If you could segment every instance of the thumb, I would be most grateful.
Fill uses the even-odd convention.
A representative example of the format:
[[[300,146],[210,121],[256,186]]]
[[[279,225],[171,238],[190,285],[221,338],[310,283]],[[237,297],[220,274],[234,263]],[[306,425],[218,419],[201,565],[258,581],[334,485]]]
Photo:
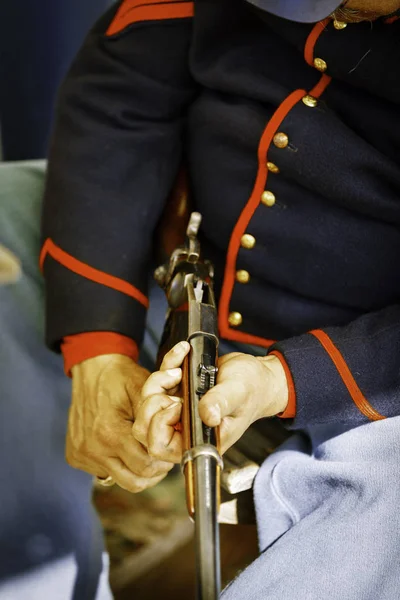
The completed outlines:
[[[226,417],[233,414],[246,400],[247,392],[246,388],[240,382],[231,380],[218,384],[209,391],[205,395],[199,402],[199,413],[202,420],[208,427],[216,427],[220,425],[222,420]]]

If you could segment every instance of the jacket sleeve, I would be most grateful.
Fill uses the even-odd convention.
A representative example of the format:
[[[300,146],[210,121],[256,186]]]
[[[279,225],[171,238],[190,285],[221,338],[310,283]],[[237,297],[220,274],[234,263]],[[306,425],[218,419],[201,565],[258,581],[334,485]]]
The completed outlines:
[[[357,425],[371,421],[400,415],[400,306],[396,305],[382,310],[364,315],[346,326],[326,328],[312,331],[303,335],[278,342],[270,348],[270,352],[275,352],[285,361],[293,384],[289,398],[289,404],[292,408],[296,405],[295,417],[287,423],[294,429],[310,425],[342,422]],[[289,410],[287,416],[293,416]]]
[[[124,0],[108,11],[92,29],[60,90],[54,131],[50,154],[42,224],[43,244],[40,260],[46,281],[46,340],[50,348],[59,351],[63,338],[87,332],[108,332],[122,335],[141,344],[147,305],[147,287],[155,229],[180,166],[182,151],[182,132],[186,109],[196,92],[188,70],[188,50],[190,46],[193,2],[154,3],[148,0]]]

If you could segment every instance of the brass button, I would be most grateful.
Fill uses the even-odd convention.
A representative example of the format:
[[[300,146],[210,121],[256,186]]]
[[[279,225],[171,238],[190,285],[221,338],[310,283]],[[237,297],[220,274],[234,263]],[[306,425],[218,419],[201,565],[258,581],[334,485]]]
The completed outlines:
[[[347,23],[339,21],[338,21],[335,19],[333,23],[335,29],[338,30],[342,30],[346,28],[347,27]]]
[[[243,321],[242,315],[238,312],[231,312],[229,315],[228,320],[229,324],[234,327],[237,327],[241,325]]]
[[[272,173],[277,174],[280,172],[279,168],[275,164],[271,162],[267,162],[267,167],[269,172],[270,171]]]
[[[289,140],[288,135],[282,132],[277,132],[279,133],[276,133],[273,139],[273,142],[276,147],[282,149],[287,147],[289,143]]]
[[[314,97],[310,95],[307,95],[302,98],[302,102],[307,106],[313,108],[317,106],[318,104],[318,100]]]
[[[238,270],[236,273],[236,281],[242,284],[247,284],[250,280],[250,275],[248,271],[244,270]]]
[[[276,199],[275,195],[270,191],[264,191],[261,197],[261,201],[265,206],[270,207],[274,206]]]
[[[241,239],[241,244],[242,248],[249,249],[251,249],[255,247],[256,241],[255,237],[249,234],[244,234]]]
[[[327,65],[326,61],[320,58],[315,58],[314,61],[314,66],[317,70],[321,72],[325,72],[327,69]]]

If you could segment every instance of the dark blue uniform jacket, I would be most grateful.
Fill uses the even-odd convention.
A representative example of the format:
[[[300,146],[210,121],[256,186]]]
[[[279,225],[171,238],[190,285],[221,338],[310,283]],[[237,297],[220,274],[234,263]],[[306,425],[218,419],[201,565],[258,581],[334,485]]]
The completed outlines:
[[[282,353],[293,379],[298,413],[292,426],[343,421],[357,423],[398,415],[400,406],[400,42],[400,21],[392,19],[346,26],[328,19],[315,25],[298,24],[270,16],[242,0],[212,0],[180,1],[126,0],[111,9],[93,28],[61,89],[50,160],[43,223],[43,258],[47,289],[47,342],[57,350],[63,337],[90,331],[114,331],[141,342],[146,314],[148,282],[154,234],[182,161],[186,164],[193,207],[203,214],[202,238],[204,254],[215,263],[221,337],[273,349]]]

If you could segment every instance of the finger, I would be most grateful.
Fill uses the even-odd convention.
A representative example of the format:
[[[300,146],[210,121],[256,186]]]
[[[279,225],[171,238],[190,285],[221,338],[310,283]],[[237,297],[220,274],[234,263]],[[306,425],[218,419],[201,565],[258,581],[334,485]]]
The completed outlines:
[[[139,410],[136,420],[132,427],[132,432],[135,439],[146,447],[148,446],[148,433],[151,421],[156,414],[162,410],[167,408],[172,405],[181,406],[181,399],[163,394],[157,394],[146,399],[145,401]]]
[[[118,456],[132,473],[137,476],[147,478],[151,478],[159,476],[171,470],[174,465],[170,462],[163,461],[150,457],[148,453],[141,444],[131,437],[130,442],[125,444],[120,450]]]
[[[145,399],[156,394],[162,394],[170,391],[174,391],[180,383],[182,379],[182,371],[180,367],[171,369],[163,371],[158,371],[152,374],[147,380],[142,389],[141,395]]]
[[[167,476],[167,472],[164,473],[155,477],[151,477],[147,478],[136,475],[131,472],[121,459],[117,458],[109,458],[107,464],[107,468],[109,474],[119,486],[133,493],[137,493],[154,486]]]
[[[202,420],[207,426],[214,427],[221,425],[222,419],[232,414],[246,402],[248,391],[241,381],[227,381],[218,384],[209,391],[205,395],[199,402],[199,413]]]
[[[101,464],[101,461],[97,461],[94,459],[83,458],[70,451],[68,448],[68,442],[65,455],[66,461],[72,468],[80,470],[85,472],[93,476],[98,477],[102,479],[106,479],[108,477],[108,473],[105,466]]]
[[[180,463],[182,456],[182,435],[173,427],[180,421],[182,406],[181,404],[172,404],[167,408],[157,413],[153,418],[149,427],[148,440],[148,451],[151,456],[163,461],[171,461],[175,463]]]
[[[114,457],[120,459],[131,472],[134,476],[147,479],[161,476],[170,471],[173,467],[175,463],[160,461],[150,457],[145,449],[129,434],[128,440],[125,435],[120,444],[114,447],[112,451],[118,453]],[[110,474],[107,467],[108,462],[112,455],[110,456],[111,449],[107,449],[107,454],[99,454],[90,458],[80,456],[70,453],[66,453],[67,462],[73,467],[84,471],[101,478],[107,478]]]
[[[177,367],[181,367],[184,359],[190,350],[190,345],[187,341],[183,341],[176,345],[165,355],[159,370],[164,371],[169,369],[173,369]]]
[[[222,455],[235,443],[241,438],[244,432],[247,428],[248,424],[243,425],[243,419],[231,417],[227,417],[223,419],[219,428],[220,451]]]

